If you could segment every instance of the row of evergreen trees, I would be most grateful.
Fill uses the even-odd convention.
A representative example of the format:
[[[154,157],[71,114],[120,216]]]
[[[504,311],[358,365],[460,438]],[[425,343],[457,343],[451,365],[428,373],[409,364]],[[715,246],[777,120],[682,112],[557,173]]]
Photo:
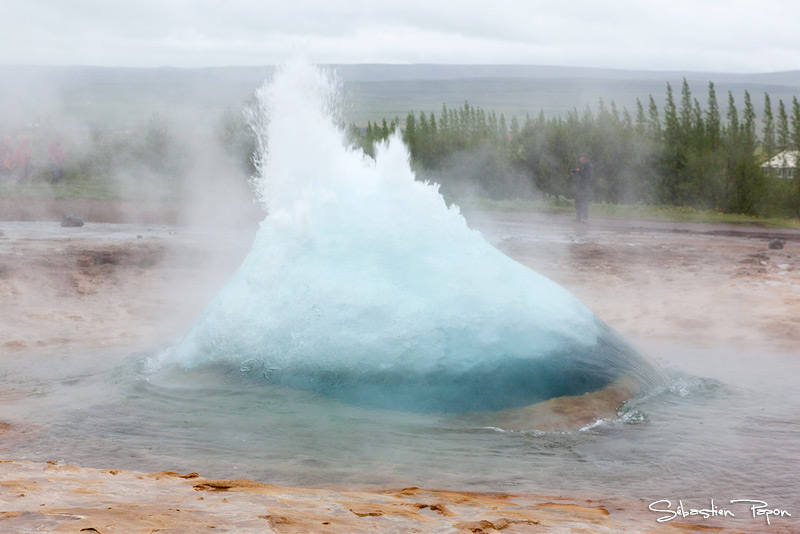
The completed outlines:
[[[385,140],[399,126],[420,176],[441,183],[443,193],[452,196],[463,195],[465,186],[472,192],[495,199],[526,198],[538,195],[571,196],[573,190],[567,170],[576,166],[579,153],[588,152],[595,168],[595,200],[619,203],[640,202],[716,209],[721,211],[772,216],[800,216],[800,179],[789,180],[770,175],[760,167],[762,162],[783,150],[800,150],[800,102],[794,97],[789,111],[781,100],[774,115],[769,95],[765,93],[762,116],[758,119],[749,93],[745,90],[741,113],[729,91],[724,120],[713,83],[709,83],[705,106],[694,98],[685,79],[678,99],[668,83],[665,104],[661,110],[651,95],[646,106],[638,99],[636,110],[618,109],[612,100],[608,106],[601,99],[595,111],[587,107],[583,112],[573,109],[565,117],[526,116],[522,123],[515,117],[507,118],[466,103],[456,110],[443,105],[440,114],[409,112],[403,125],[399,119],[368,124],[366,130],[353,129],[355,140],[371,155],[375,143]]]

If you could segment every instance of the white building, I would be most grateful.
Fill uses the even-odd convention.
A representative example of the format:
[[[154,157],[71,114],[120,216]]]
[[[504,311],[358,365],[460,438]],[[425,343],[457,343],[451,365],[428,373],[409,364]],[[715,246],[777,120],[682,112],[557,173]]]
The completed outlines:
[[[783,151],[778,154],[763,164],[761,166],[765,173],[780,178],[791,179],[799,173],[795,171],[800,161],[800,151]]]

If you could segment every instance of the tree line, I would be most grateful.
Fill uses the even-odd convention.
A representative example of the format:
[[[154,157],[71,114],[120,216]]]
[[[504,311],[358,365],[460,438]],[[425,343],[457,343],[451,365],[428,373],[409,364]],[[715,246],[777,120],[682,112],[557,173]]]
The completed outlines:
[[[800,150],[800,103],[795,96],[788,107],[781,99],[775,108],[765,92],[761,116],[757,116],[750,94],[745,90],[742,102],[737,102],[729,91],[724,111],[720,106],[713,82],[709,82],[704,104],[693,96],[685,78],[678,96],[668,82],[665,103],[659,108],[651,94],[645,104],[637,98],[635,110],[618,109],[613,100],[607,105],[601,98],[596,108],[573,109],[564,116],[546,117],[543,111],[520,120],[466,103],[458,109],[443,105],[440,113],[409,112],[402,125],[399,118],[368,123],[366,129],[350,128],[354,142],[372,156],[375,144],[388,138],[399,127],[419,177],[441,183],[444,195],[459,196],[467,186],[476,194],[495,199],[526,198],[537,196],[573,196],[568,170],[576,166],[579,153],[589,153],[595,172],[595,201],[682,206],[764,216],[800,216],[800,178],[784,179],[760,165],[775,154],[788,150]]]

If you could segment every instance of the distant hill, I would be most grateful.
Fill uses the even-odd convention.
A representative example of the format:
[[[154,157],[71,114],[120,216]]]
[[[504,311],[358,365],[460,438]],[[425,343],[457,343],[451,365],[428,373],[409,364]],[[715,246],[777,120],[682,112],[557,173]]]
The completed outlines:
[[[732,93],[739,108],[742,104],[744,92],[749,92],[758,113],[763,109],[764,93],[768,93],[775,108],[780,99],[789,107],[792,97],[800,93],[800,71],[753,74],[663,71],[634,71],[613,69],[512,65],[344,65],[335,67],[345,81],[347,95],[353,104],[351,114],[358,123],[377,116],[390,118],[396,115],[402,119],[411,110],[440,112],[443,103],[450,107],[463,105],[464,101],[509,116],[523,117],[528,114],[562,115],[574,108],[582,111],[588,106],[595,110],[601,97],[607,106],[614,101],[620,111],[625,107],[634,115],[638,98],[647,110],[649,95],[653,96],[661,109],[666,97],[666,84],[671,83],[677,102],[684,77],[689,84],[693,96],[706,108],[709,81],[714,83],[718,102],[723,113],[727,108],[727,92]]]
[[[759,116],[763,107],[764,93],[769,93],[774,107],[781,98],[790,107],[792,97],[800,93],[800,71],[754,74],[690,72],[633,71],[610,69],[516,65],[405,65],[365,64],[332,66],[343,78],[347,119],[363,126],[369,120],[397,117],[403,120],[409,111],[440,112],[443,103],[453,108],[463,105],[464,101],[507,116],[535,114],[542,110],[548,115],[563,114],[576,107],[581,112],[587,105],[595,109],[600,98],[608,105],[611,101],[635,114],[637,97],[647,107],[649,94],[663,107],[667,81],[671,84],[678,100],[683,77],[688,80],[694,97],[705,107],[709,80],[715,83],[719,105],[724,115],[727,105],[727,92],[731,91],[740,107],[744,90],[749,91]],[[188,69],[170,68],[141,69],[84,67],[0,66],[0,128],[9,131],[48,125],[56,127],[78,123],[121,130],[161,113],[179,124],[187,126],[216,121],[227,110],[237,111],[274,69],[268,66]]]
[[[644,80],[658,81],[687,79],[689,81],[737,83],[761,83],[800,86],[800,71],[792,71],[757,74],[740,74],[685,71],[644,71],[575,67],[520,65],[456,65],[422,64],[401,65],[387,64],[360,64],[356,65],[332,65],[347,81],[359,81],[448,80],[483,78],[569,79]]]

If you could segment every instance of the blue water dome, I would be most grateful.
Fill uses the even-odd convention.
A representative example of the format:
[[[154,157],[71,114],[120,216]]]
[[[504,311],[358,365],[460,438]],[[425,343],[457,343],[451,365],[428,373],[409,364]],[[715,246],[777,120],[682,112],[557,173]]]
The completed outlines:
[[[417,181],[409,163],[409,154],[398,133],[377,147],[374,160],[348,145],[337,115],[337,84],[332,74],[299,60],[284,67],[257,92],[259,105],[251,110],[251,123],[258,135],[256,190],[268,210],[246,259],[164,364],[183,370],[211,367],[241,374],[244,379],[314,392],[338,400],[370,407],[428,413],[486,411],[527,405],[555,397],[597,391],[626,376],[645,386],[658,382],[662,374],[565,289],[499,252],[468,226],[456,206],[447,206],[436,185]]]

